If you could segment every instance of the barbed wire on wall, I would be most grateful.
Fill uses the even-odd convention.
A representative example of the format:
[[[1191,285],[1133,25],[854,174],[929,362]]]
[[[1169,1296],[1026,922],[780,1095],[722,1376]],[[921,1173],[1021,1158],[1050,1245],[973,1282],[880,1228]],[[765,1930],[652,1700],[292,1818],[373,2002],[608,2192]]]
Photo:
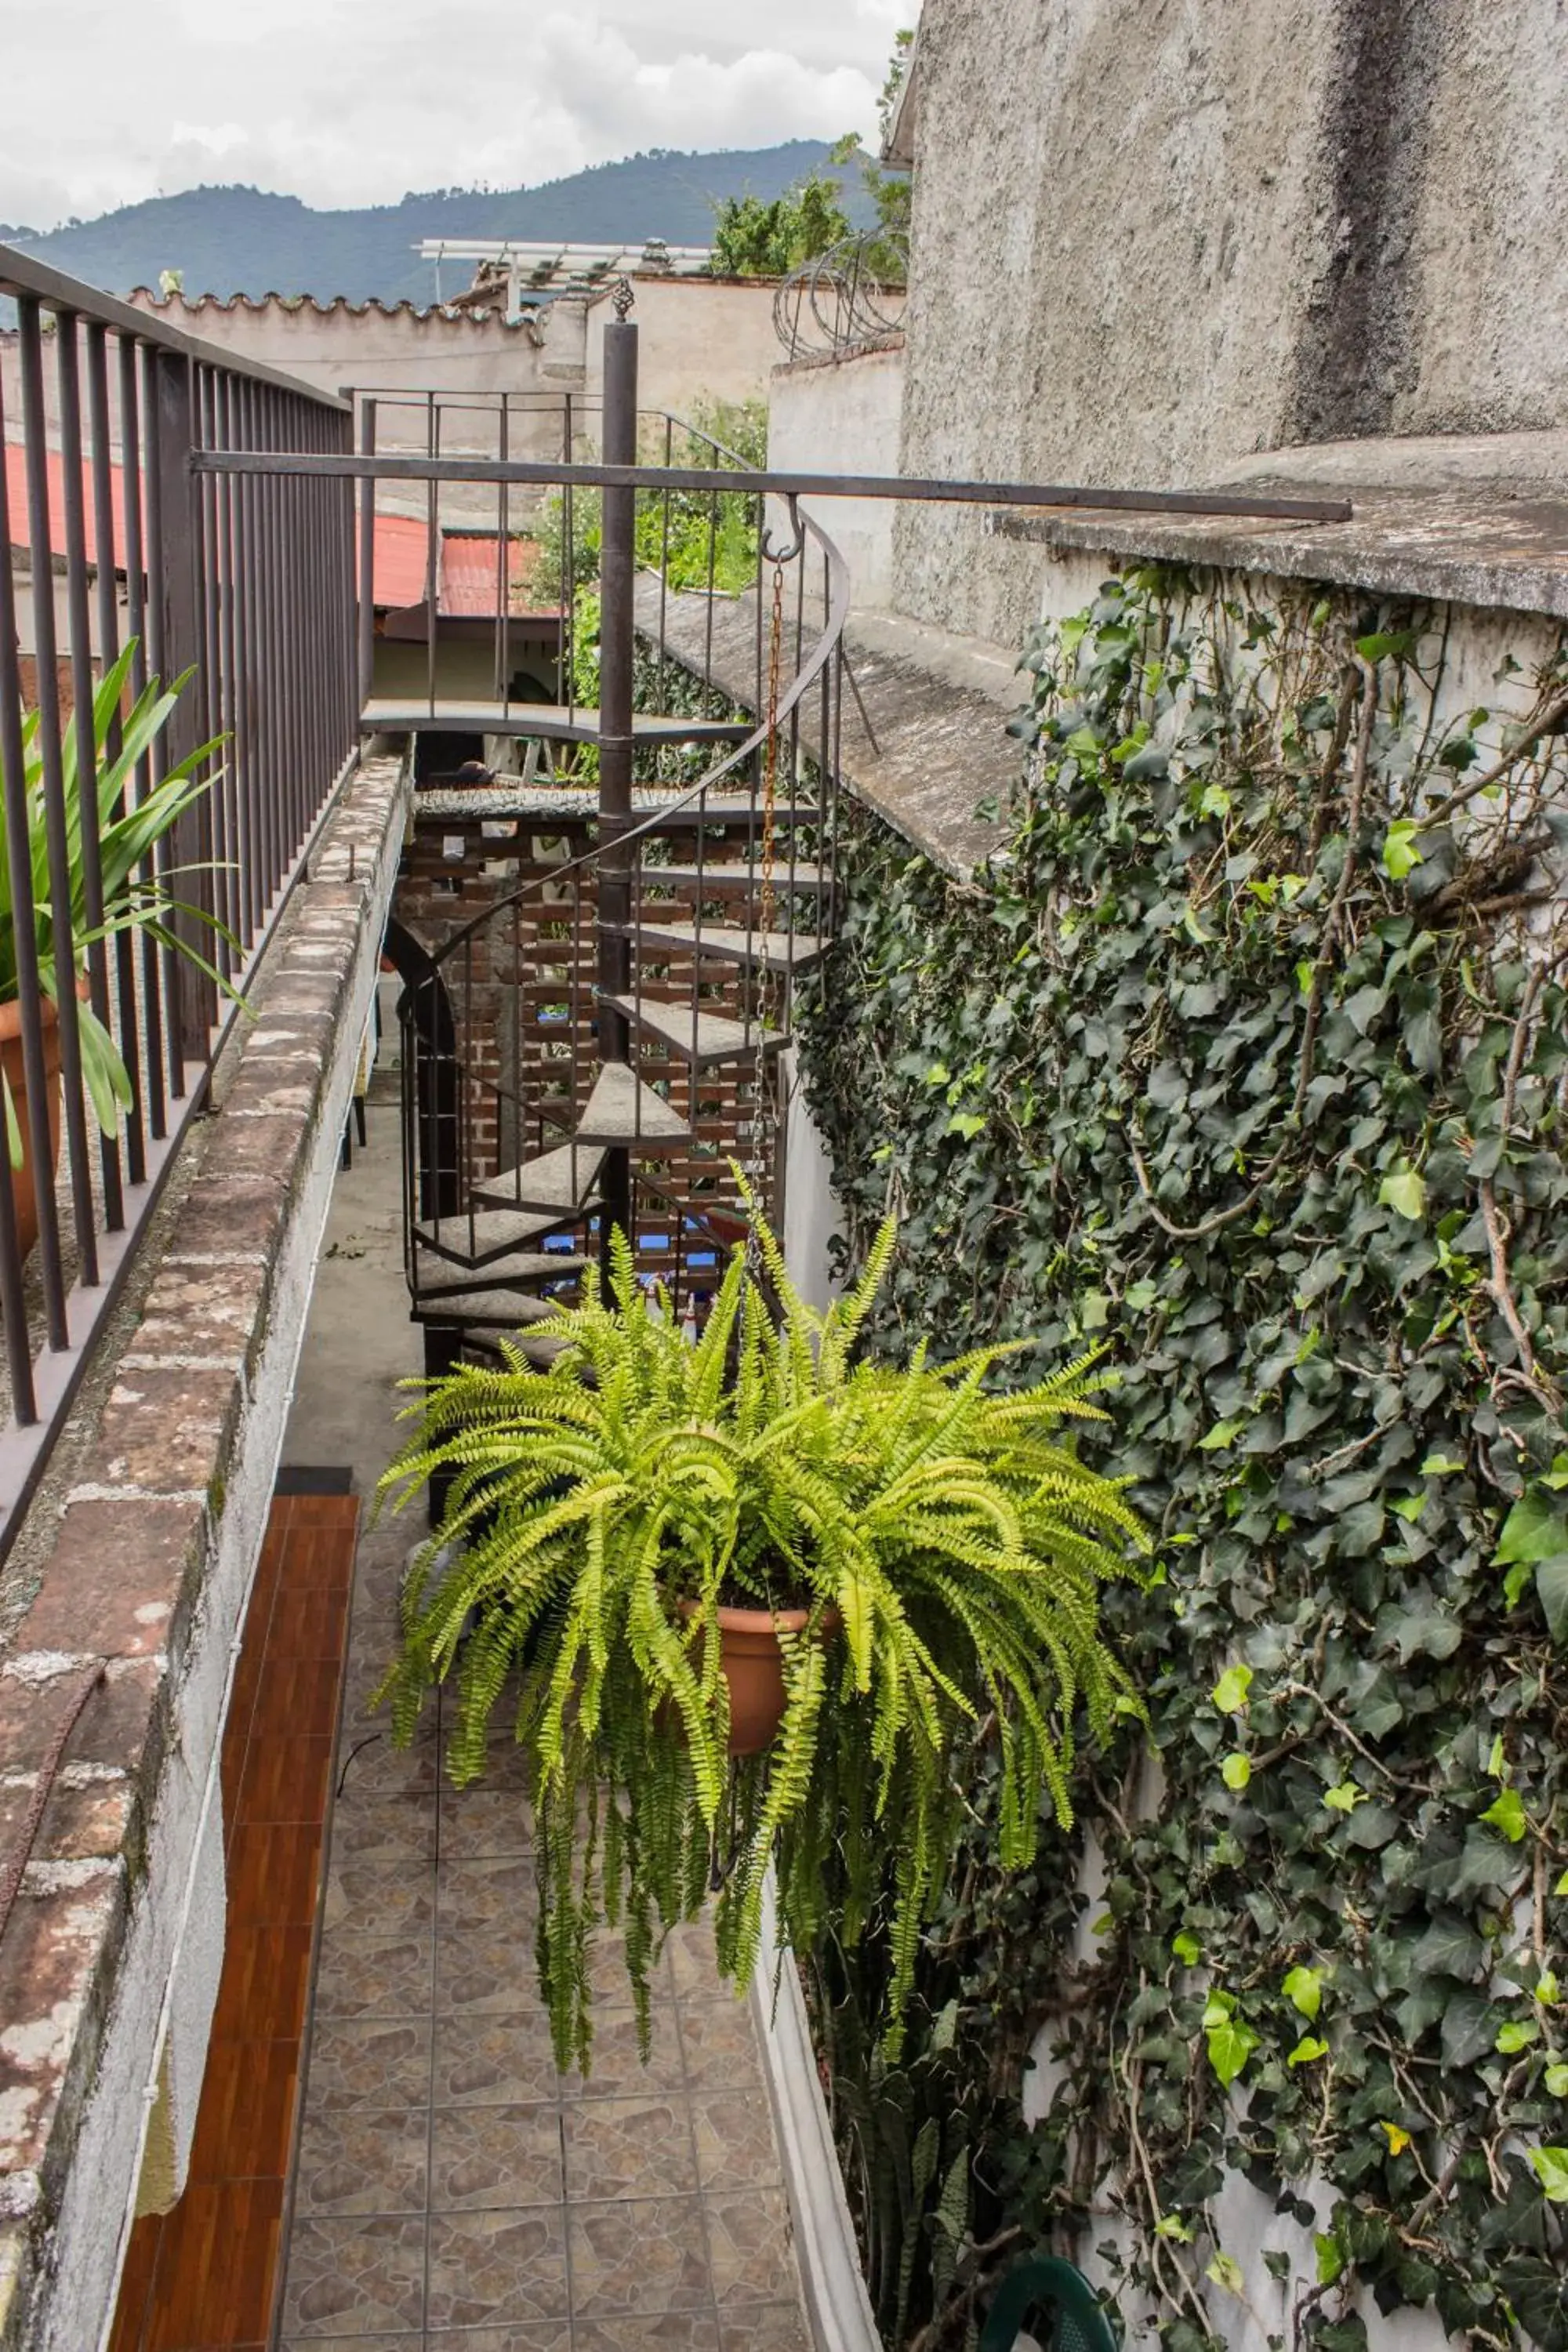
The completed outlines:
[[[874,230],[840,241],[783,278],[774,297],[774,328],[789,359],[810,355],[832,355],[888,343],[901,332],[907,297],[907,242],[902,237]]]

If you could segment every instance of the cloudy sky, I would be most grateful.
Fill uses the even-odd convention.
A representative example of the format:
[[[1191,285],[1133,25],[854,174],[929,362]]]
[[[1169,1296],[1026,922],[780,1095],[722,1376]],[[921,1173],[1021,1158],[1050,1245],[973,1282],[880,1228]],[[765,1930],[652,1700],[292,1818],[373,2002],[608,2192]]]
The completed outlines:
[[[531,184],[647,147],[744,147],[875,128],[876,100],[897,26],[912,19],[914,0],[0,0],[0,219],[39,227],[206,182],[247,182],[323,206],[392,201],[407,190],[478,183]]]

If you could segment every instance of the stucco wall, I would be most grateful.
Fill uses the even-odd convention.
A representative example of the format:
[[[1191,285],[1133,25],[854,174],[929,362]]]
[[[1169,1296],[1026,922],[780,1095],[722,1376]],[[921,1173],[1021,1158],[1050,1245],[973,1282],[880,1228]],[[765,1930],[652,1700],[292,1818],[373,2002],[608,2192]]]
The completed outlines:
[[[1568,183],[1568,126],[1559,104],[1564,18],[1561,0],[1150,0],[1133,28],[1114,0],[925,0],[902,459],[908,471],[1160,486],[1208,479],[1256,449],[1355,435],[1542,427],[1568,414],[1568,352],[1558,331],[1568,284],[1560,226]],[[979,555],[975,517],[907,511],[897,527],[901,605],[921,616],[992,637],[1015,635],[1033,605],[1037,572],[1016,549]]]
[[[635,305],[631,316],[639,328],[639,405],[646,410],[668,410],[686,417],[704,399],[735,403],[766,397],[769,374],[781,352],[773,323],[773,286],[769,282],[637,274],[633,280]],[[607,291],[594,301],[588,312],[586,369],[590,399],[602,392],[604,332],[614,315]]]
[[[776,366],[770,376],[769,464],[775,470],[898,474],[904,373],[904,352],[901,346]],[[855,607],[882,609],[892,602],[893,505],[871,500],[813,499],[810,511],[838,546],[848,563]]]

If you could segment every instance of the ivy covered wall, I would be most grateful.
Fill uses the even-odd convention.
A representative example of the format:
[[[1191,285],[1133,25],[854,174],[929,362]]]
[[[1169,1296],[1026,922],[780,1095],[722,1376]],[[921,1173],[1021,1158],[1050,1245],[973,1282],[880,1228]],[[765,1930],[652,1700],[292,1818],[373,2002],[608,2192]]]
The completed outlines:
[[[1110,1382],[1104,1447],[1159,1533],[1165,1581],[1116,1627],[1149,1697],[1156,1764],[1139,1742],[1083,1782],[1079,1843],[1054,1842],[1022,1882],[996,1871],[984,1734],[973,1757],[972,1830],[923,1963],[923,2029],[892,2072],[865,2036],[877,1958],[818,1951],[810,1972],[846,2169],[887,2340],[929,2352],[968,2341],[989,2282],[1020,2245],[1069,2247],[1174,2352],[1252,2341],[1355,2352],[1402,2306],[1475,2344],[1568,2352],[1568,919],[1560,888],[1568,659],[1496,667],[1496,709],[1452,709],[1452,614],[1147,572],[1032,642],[1033,705],[1006,851],[970,884],[953,883],[868,814],[851,822],[843,929],[805,1021],[802,1066],[831,1158],[850,1265],[891,1199],[904,1222],[878,1345],[957,1352],[992,1335],[1034,1334],[1020,1378],[1097,1343]],[[1243,2179],[1280,2211],[1275,2242],[1250,2270],[1225,2241]]]

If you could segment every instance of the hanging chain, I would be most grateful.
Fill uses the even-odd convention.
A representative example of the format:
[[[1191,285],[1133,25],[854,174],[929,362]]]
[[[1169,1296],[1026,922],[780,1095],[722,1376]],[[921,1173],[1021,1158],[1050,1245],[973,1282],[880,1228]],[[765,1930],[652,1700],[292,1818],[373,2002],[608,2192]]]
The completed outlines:
[[[784,562],[774,560],[767,688],[767,725],[763,770],[762,886],[760,903],[760,929],[764,938],[773,928],[775,895],[775,822],[778,752],[778,709],[784,622]],[[766,1191],[769,1160],[767,1146],[767,1055],[757,1055],[751,1157],[745,1169],[757,1202],[766,1210],[772,1206]],[[746,1250],[748,1270],[754,1277],[759,1270],[760,1252],[753,1223],[748,1233]],[[766,966],[764,961],[761,984],[765,992]]]

